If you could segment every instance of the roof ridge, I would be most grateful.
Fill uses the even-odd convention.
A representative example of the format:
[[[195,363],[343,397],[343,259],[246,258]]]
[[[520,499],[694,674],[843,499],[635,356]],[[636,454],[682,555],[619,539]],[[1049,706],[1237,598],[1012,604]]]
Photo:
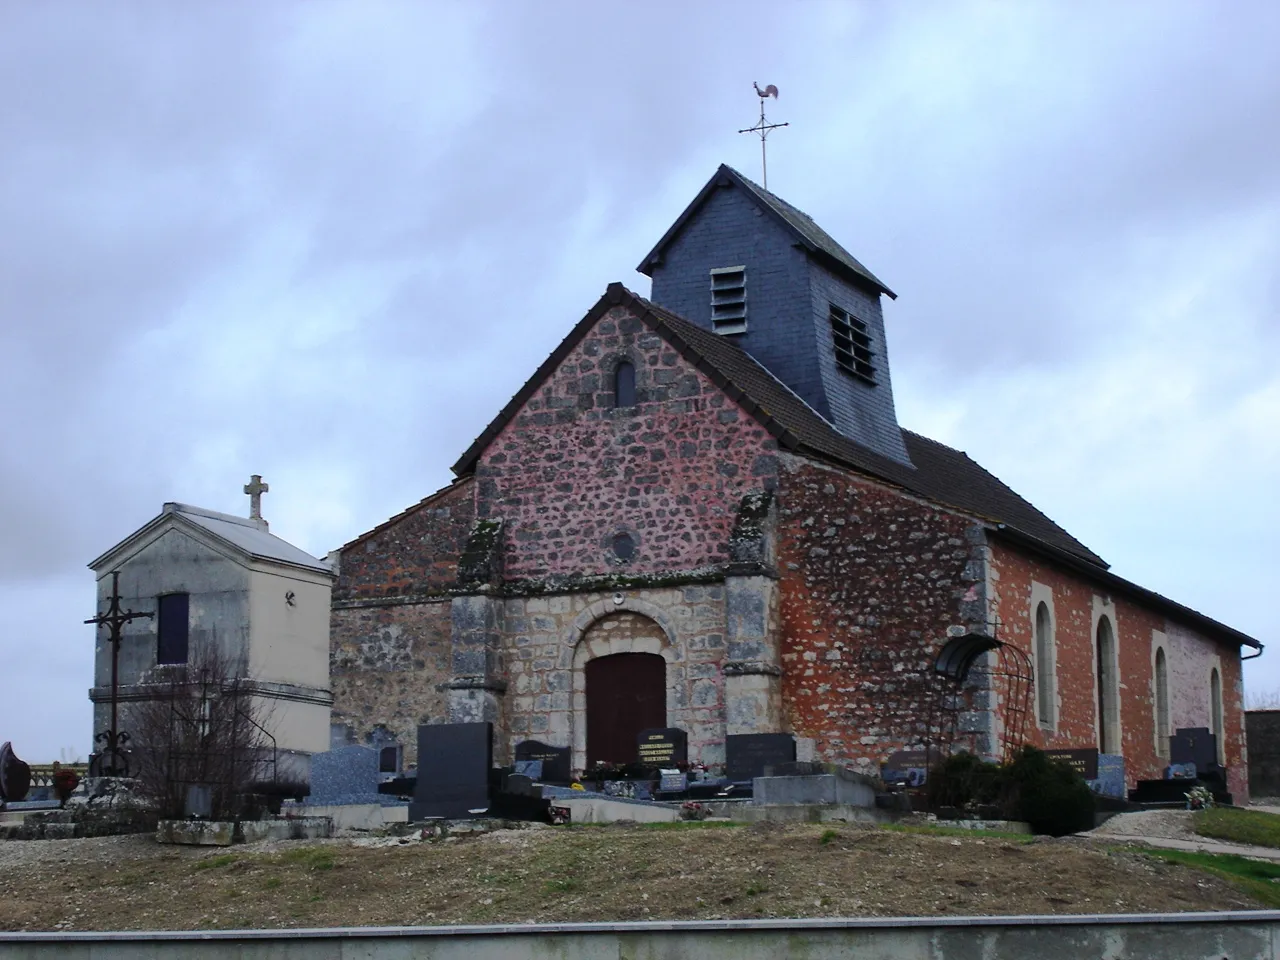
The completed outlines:
[[[164,502],[162,513],[173,513],[204,517],[236,524],[265,532],[271,535],[266,521],[229,514],[175,501]]]

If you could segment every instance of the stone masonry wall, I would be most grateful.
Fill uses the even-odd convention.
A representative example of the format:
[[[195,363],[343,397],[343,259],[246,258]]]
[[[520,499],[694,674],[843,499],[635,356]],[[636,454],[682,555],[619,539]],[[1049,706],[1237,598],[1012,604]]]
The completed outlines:
[[[347,545],[342,549],[338,579],[333,591],[333,599],[338,602],[370,597],[436,594],[452,586],[457,576],[457,563],[475,516],[473,480],[465,479],[444,488],[380,527]]]
[[[1037,721],[1033,689],[1026,735],[1028,742],[1051,749],[1098,747],[1096,650],[1095,636],[1098,611],[1105,610],[1112,621],[1119,662],[1121,744],[1129,787],[1138,780],[1161,777],[1167,761],[1156,753],[1154,664],[1156,643],[1164,647],[1167,662],[1170,706],[1170,731],[1183,727],[1212,726],[1209,714],[1209,673],[1214,665],[1220,666],[1227,737],[1223,745],[1229,770],[1229,784],[1238,801],[1248,797],[1238,648],[1220,645],[1159,613],[1031,556],[998,541],[992,546],[993,610],[1000,618],[1000,638],[1032,653],[1035,609],[1032,602],[1033,584],[1038,598],[1051,597],[1055,654],[1055,723],[1049,727]]]
[[[657,652],[667,659],[667,722],[688,732],[690,759],[716,765],[724,763],[724,717],[722,663],[725,652],[724,587],[714,584],[609,593],[589,592],[545,597],[509,598],[504,601],[505,623],[504,659],[508,684],[506,704],[510,744],[531,738],[562,746],[574,746],[574,767],[585,764],[585,692],[582,671],[587,659],[616,653]]]
[[[777,472],[776,443],[761,426],[625,307],[615,308],[602,317],[484,452],[477,465],[480,515],[507,519],[505,576],[510,579],[618,573],[630,575],[686,570],[725,562],[736,510],[743,495],[772,485]],[[623,358],[635,365],[638,404],[629,408],[614,408],[614,369]],[[635,560],[620,565],[610,550],[615,533],[630,532],[639,543]]]
[[[330,677],[334,700],[331,722],[351,725],[358,740],[366,740],[378,725],[387,728],[404,747],[407,762],[416,760],[417,724],[447,721],[446,695],[437,688],[450,676],[451,630],[450,601],[444,594],[457,578],[457,564],[474,516],[474,483],[464,480],[445,489],[342,550],[331,615],[330,638]]]
[[[782,653],[784,710],[796,736],[813,739],[816,757],[878,772],[878,766],[892,751],[921,742],[929,709],[927,673],[951,626],[967,625],[966,616],[983,622],[983,602],[966,601],[965,594],[983,579],[983,545],[970,542],[972,521],[840,470],[788,457],[780,476],[779,515],[779,565],[782,578]]]

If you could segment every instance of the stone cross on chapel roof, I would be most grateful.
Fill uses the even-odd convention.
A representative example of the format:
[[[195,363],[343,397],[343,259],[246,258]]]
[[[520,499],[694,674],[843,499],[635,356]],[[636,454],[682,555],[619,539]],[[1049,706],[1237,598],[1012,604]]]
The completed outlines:
[[[261,495],[269,491],[269,486],[262,481],[261,475],[251,475],[251,481],[243,487],[244,493],[250,495],[250,519],[265,523],[261,514]]]

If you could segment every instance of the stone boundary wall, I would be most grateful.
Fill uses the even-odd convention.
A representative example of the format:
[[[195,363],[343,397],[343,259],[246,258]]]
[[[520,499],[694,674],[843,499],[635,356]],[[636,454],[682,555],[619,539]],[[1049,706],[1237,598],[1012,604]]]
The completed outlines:
[[[566,960],[596,960],[603,957],[661,957],[671,960],[772,960],[777,957],[803,957],[814,960],[872,956],[886,960],[1040,960],[1045,957],[1124,957],[1128,960],[1169,960],[1176,957],[1229,958],[1233,960],[1280,960],[1280,913],[1273,911],[1144,915],[687,921],[484,926],[103,933],[0,933],[0,960],[113,960],[145,956],[166,960],[204,960],[231,956],[307,960],[317,956],[371,960],[396,960],[409,956],[429,956],[435,960],[467,960],[479,956],[526,960],[552,956]]]

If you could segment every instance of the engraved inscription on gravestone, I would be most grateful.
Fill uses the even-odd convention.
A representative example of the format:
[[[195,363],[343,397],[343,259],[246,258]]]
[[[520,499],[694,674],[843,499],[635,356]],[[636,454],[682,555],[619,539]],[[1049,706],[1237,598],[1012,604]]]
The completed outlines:
[[[659,792],[674,793],[684,792],[688,787],[688,779],[686,774],[677,769],[660,769]]]
[[[662,768],[678,767],[687,764],[687,733],[679,728],[652,728],[642,731],[638,736],[638,762],[646,766]]]
[[[903,785],[914,788],[922,786],[927,782],[928,774],[929,751],[918,749],[897,751],[891,754],[882,765],[882,778],[887,784]]]
[[[766,775],[766,768],[796,761],[796,743],[793,735],[782,733],[730,735],[726,737],[726,777],[733,781],[745,781]]]
[[[1099,751],[1096,747],[1084,749],[1061,749],[1044,751],[1045,755],[1051,759],[1061,760],[1069,764],[1084,779],[1090,781],[1098,779]]]
[[[514,761],[541,761],[541,769],[537,776],[546,783],[566,784],[571,781],[571,751],[569,747],[559,747],[534,740],[527,740],[516,744],[514,752]]]

